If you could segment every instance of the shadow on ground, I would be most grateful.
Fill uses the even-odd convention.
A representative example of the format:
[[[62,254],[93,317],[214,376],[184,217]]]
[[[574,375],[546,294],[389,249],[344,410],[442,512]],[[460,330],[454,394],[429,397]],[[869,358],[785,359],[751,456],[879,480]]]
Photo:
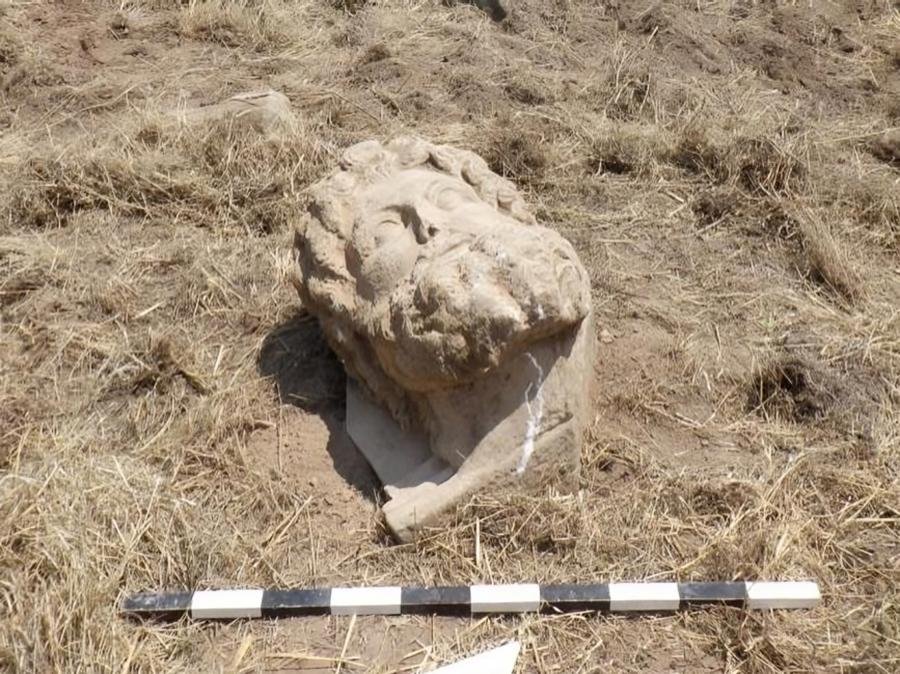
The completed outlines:
[[[300,311],[273,329],[264,340],[258,356],[257,364],[261,374],[274,380],[278,394],[282,403],[294,405],[308,411],[319,411],[324,407],[344,406],[346,377],[341,363],[329,348],[317,320],[310,314]]]
[[[347,482],[374,501],[380,492],[381,486],[368,463],[345,432],[346,376],[342,365],[328,345],[315,317],[305,312],[300,311],[273,329],[264,340],[258,356],[257,365],[261,375],[272,378],[282,404],[292,405],[320,416],[325,423],[329,433],[327,448],[336,472]]]

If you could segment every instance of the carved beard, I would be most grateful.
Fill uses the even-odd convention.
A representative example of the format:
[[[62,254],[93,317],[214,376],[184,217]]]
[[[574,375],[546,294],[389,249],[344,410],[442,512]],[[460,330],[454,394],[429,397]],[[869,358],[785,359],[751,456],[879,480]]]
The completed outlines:
[[[570,244],[554,232],[537,227],[518,227],[515,253],[489,235],[448,237],[439,242],[441,250],[424,250],[408,278],[397,287],[379,311],[384,329],[374,340],[375,351],[388,374],[408,390],[428,392],[478,378],[535,342],[576,327],[590,311],[590,299],[583,291],[590,283]]]

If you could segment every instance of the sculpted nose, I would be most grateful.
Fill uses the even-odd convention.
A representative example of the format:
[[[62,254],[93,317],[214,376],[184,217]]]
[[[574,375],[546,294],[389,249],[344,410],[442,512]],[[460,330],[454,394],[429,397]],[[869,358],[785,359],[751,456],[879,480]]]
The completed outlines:
[[[428,243],[439,232],[436,219],[428,207],[417,204],[418,205],[403,205],[400,210],[401,219],[405,227],[412,231],[417,242],[421,245]]]

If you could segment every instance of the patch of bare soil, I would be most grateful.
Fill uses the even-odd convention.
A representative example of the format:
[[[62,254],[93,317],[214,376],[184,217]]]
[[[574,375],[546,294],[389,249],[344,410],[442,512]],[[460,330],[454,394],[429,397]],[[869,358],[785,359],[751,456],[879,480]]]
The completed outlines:
[[[518,672],[668,672],[897,671],[900,563],[900,175],[897,164],[900,8],[891,0],[800,2],[603,0],[505,0],[506,18],[493,21],[484,2],[280,0],[106,1],[0,2],[0,669],[14,671],[419,671],[512,637],[525,644]],[[352,142],[411,132],[476,151],[523,189],[539,218],[573,242],[592,277],[599,343],[599,399],[585,444],[580,490],[537,497],[484,495],[460,508],[451,526],[431,532],[415,545],[392,546],[378,518],[379,486],[343,431],[343,373],[292,288],[291,228],[306,206],[306,191]],[[335,618],[212,625],[132,624],[117,617],[116,604],[127,592],[198,587],[746,578],[818,579],[825,601],[815,610],[768,615],[725,609],[656,617],[536,616],[491,619]],[[290,97],[296,120],[272,134],[217,121],[185,126],[173,112],[271,86]]]

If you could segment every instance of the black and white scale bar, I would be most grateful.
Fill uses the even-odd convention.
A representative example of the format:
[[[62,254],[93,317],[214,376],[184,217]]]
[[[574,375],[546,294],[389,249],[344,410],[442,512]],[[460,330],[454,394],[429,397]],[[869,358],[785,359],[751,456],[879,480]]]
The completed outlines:
[[[130,616],[171,620],[187,615],[196,620],[252,618],[271,618],[318,615],[446,615],[461,616],[491,614],[599,612],[668,612],[704,605],[723,605],[755,610],[813,608],[822,599],[816,582],[711,582],[706,583],[625,583],[550,585],[524,584],[421,588],[413,587],[382,587],[268,590],[258,589],[220,590],[133,595],[124,601],[120,612]]]

